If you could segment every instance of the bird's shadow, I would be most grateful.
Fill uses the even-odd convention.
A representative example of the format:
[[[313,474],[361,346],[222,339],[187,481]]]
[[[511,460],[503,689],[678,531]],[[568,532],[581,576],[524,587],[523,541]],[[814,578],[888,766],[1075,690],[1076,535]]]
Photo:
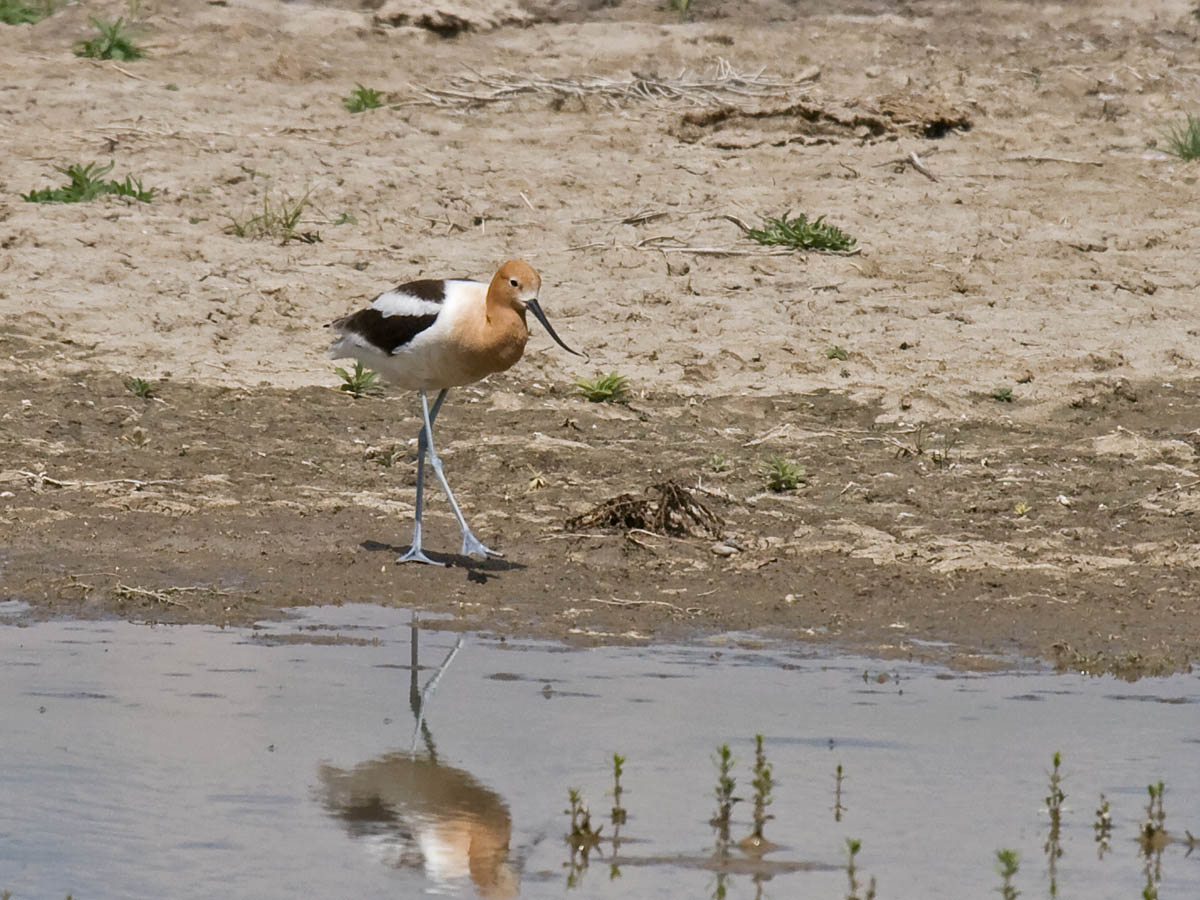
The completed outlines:
[[[498,557],[490,557],[485,560],[478,560],[462,554],[443,553],[426,550],[426,555],[436,562],[442,563],[450,569],[466,569],[468,582],[485,583],[491,578],[506,572],[524,570],[526,565]],[[367,539],[359,545],[368,552],[386,552],[398,555],[408,550],[410,545],[398,545]],[[409,564],[416,568],[439,568],[413,564]]]

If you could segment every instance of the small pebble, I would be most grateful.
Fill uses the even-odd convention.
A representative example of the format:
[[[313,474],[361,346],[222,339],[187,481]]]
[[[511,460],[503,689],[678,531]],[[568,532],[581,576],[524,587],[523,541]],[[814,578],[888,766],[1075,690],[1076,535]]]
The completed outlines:
[[[712,552],[718,556],[729,557],[737,553],[738,549],[726,543],[717,543],[712,546]]]

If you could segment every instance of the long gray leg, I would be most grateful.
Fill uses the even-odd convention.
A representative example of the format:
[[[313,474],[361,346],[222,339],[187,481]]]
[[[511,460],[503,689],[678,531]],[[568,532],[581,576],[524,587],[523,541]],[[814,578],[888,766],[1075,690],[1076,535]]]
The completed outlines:
[[[420,392],[425,421],[418,435],[418,452],[414,531],[410,549],[397,558],[397,563],[412,562],[420,562],[435,565],[446,565],[430,559],[422,550],[423,483],[426,452],[431,443],[427,436],[427,431],[435,420],[448,392],[445,388],[440,392],[431,410],[426,408],[427,400],[424,391]]]
[[[425,430],[428,439],[426,445],[430,463],[441,484],[462,531],[463,538],[461,554],[484,560],[489,556],[502,556],[503,554],[489,548],[476,538],[470,529],[454,497],[443,471],[442,463],[435,450],[432,433],[432,422],[428,410],[426,397],[422,392],[421,399],[426,423]],[[434,406],[439,407],[446,393],[443,390]]]

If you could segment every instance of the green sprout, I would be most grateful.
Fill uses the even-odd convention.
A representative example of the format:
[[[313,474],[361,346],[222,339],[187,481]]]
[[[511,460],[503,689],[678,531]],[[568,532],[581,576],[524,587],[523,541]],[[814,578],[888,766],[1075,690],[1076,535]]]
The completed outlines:
[[[335,371],[344,382],[338,389],[349,393],[356,399],[366,396],[380,393],[382,389],[378,382],[378,373],[365,368],[360,361],[356,361],[353,372],[349,372],[344,368],[336,366]]]
[[[145,54],[143,50],[133,42],[134,35],[121,17],[112,22],[89,16],[89,20],[96,28],[98,33],[92,39],[79,42],[74,53],[79,57],[125,61],[141,59]]]
[[[627,379],[615,372],[605,375],[599,374],[593,379],[579,378],[576,383],[577,392],[590,402],[621,402],[627,397],[629,390]]]
[[[794,490],[806,479],[806,472],[804,467],[780,456],[770,456],[765,463],[765,471],[767,487],[772,491],[777,493]]]
[[[360,82],[355,88],[343,101],[343,106],[352,114],[360,113],[368,109],[379,108],[382,104],[380,91],[364,87]]]

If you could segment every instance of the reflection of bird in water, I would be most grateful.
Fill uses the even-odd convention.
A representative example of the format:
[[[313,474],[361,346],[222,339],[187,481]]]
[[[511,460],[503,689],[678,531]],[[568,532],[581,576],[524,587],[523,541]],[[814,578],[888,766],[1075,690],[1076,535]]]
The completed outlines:
[[[503,799],[463,770],[443,765],[431,758],[415,758],[406,753],[394,753],[358,764],[347,771],[327,764],[320,767],[321,795],[326,809],[344,823],[351,835],[370,840],[382,853],[385,862],[396,867],[422,866],[427,877],[435,884],[447,884],[469,876],[481,898],[506,898],[518,895],[519,880],[507,857],[512,821]]]
[[[358,764],[349,770],[323,764],[319,769],[322,802],[329,813],[342,820],[351,835],[369,841],[387,863],[396,867],[421,867],[432,883],[442,885],[469,877],[481,898],[505,898],[517,896],[520,881],[508,858],[512,819],[502,798],[465,771],[439,763],[434,739],[425,716],[425,707],[439,681],[463,644],[461,636],[422,689],[419,680],[419,628],[415,614],[412,622],[409,704],[417,724],[409,753],[397,752]],[[415,754],[418,738],[423,739],[424,754]]]

